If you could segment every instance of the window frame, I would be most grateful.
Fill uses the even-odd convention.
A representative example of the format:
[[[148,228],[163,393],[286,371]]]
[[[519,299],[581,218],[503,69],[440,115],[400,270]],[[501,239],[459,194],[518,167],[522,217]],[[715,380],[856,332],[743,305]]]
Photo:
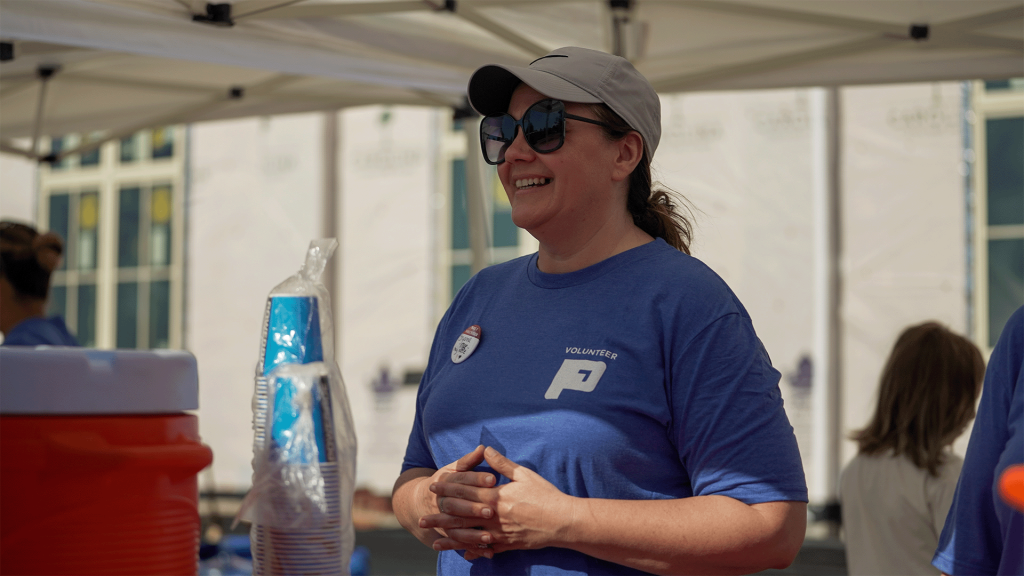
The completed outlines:
[[[1024,238],[1024,225],[1002,225],[988,226],[988,211],[987,120],[1020,117],[1024,116],[1024,90],[1007,90],[987,91],[984,81],[976,81],[972,84],[971,105],[969,123],[972,131],[973,153],[968,151],[969,158],[973,163],[971,187],[973,191],[971,201],[973,233],[971,239],[973,255],[971,278],[973,286],[971,330],[975,341],[981,349],[991,352],[996,342],[989,342],[989,263],[988,244],[990,239],[1011,239]]]
[[[438,110],[440,144],[436,160],[436,188],[439,192],[435,213],[435,253],[439,256],[435,259],[434,276],[434,317],[439,320],[452,301],[457,290],[453,284],[454,268],[471,266],[471,248],[453,248],[453,204],[455,200],[455,182],[454,173],[456,162],[467,160],[467,137],[476,138],[480,117],[471,117],[454,122],[450,110]],[[510,215],[510,208],[495,207],[501,203],[508,204],[503,198],[489,197],[486,208],[490,218],[491,234],[490,264],[496,264],[538,251],[538,242],[529,233],[522,229],[516,228],[516,244],[508,246],[493,246],[495,230],[494,218],[499,212]],[[484,164],[481,157],[480,162],[484,170],[485,186],[496,195],[500,189],[496,166]]]
[[[37,220],[43,229],[49,226],[51,196],[63,193],[80,196],[83,191],[97,191],[99,204],[96,267],[94,272],[97,297],[95,316],[96,330],[94,348],[116,348],[118,284],[130,275],[136,281],[149,283],[165,280],[170,282],[168,333],[168,349],[182,348],[184,344],[185,238],[186,221],[185,204],[186,188],[187,126],[177,125],[169,128],[174,143],[171,157],[152,158],[152,130],[142,130],[134,135],[140,149],[140,158],[130,164],[120,162],[120,138],[101,144],[99,165],[80,166],[77,155],[71,156],[64,167],[56,169],[44,164],[38,168],[39,198],[37,205]],[[166,266],[153,267],[149,262],[149,253],[145,257],[145,265],[134,267],[126,271],[118,267],[118,238],[120,189],[124,187],[137,186],[144,192],[140,214],[149,214],[153,188],[168,184],[171,190],[170,241],[170,263]],[[145,304],[140,293],[136,347],[148,348],[150,328],[148,323],[151,289],[138,291],[146,295]],[[70,280],[76,282],[79,271],[69,268],[54,275],[53,283],[71,287]],[[66,306],[65,319],[72,332],[77,333],[77,301]],[[77,227],[77,211],[69,207],[69,235],[74,234]],[[65,136],[65,142],[81,140],[80,135]],[[148,240],[140,243],[140,249],[148,250]]]

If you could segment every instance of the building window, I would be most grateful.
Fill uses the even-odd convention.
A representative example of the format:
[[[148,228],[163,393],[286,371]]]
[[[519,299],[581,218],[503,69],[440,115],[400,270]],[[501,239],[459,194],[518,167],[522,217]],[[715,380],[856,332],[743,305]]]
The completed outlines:
[[[51,156],[55,156],[68,148],[68,143],[65,137],[52,138],[50,144],[50,152]],[[64,158],[59,161],[51,163],[50,168],[52,170],[62,170],[67,168],[69,164],[68,159]]]
[[[101,146],[80,154],[71,154],[51,164],[48,170],[50,172],[72,169],[94,168],[100,165],[101,157]],[[74,149],[81,145],[84,141],[80,135],[75,134],[52,138],[50,142],[50,153],[54,156],[64,151]],[[92,138],[99,137],[95,133]]]
[[[48,308],[50,314],[62,316],[83,345],[102,348],[172,348],[181,346],[183,215],[184,151],[182,146],[184,127],[166,127],[142,132],[104,144],[93,153],[72,156],[66,165],[40,168],[41,221],[66,240],[65,257],[53,278]],[[51,141],[51,150],[81,141],[77,134]]]
[[[464,158],[458,158],[451,161],[451,252],[451,295],[452,299],[471,276],[471,256],[469,234],[469,219],[467,195],[466,162]],[[519,242],[519,230],[512,221],[510,204],[494,168],[485,171],[485,190],[489,192],[488,205],[491,212],[491,264],[507,261],[518,256]]]
[[[84,153],[80,156],[80,166],[84,168],[92,166],[98,166],[100,162],[100,148],[96,148],[91,151]]]
[[[51,289],[48,305],[48,314],[63,316],[69,329],[83,346],[95,346],[97,339],[97,300],[98,260],[97,255],[99,236],[99,191],[89,189],[75,192],[60,190],[49,195],[49,208],[48,229],[57,233],[65,240],[64,256],[58,269],[51,278]]]
[[[174,149],[173,142],[173,130],[169,127],[157,128],[151,131],[151,158],[156,159],[169,158],[173,156]]]
[[[130,164],[136,162],[140,157],[139,146],[141,139],[136,134],[120,139],[120,153],[119,158],[121,164]]]
[[[977,167],[975,174],[975,287],[975,329],[979,341],[993,348],[1009,316],[1024,303],[1024,79],[977,83],[974,92],[974,137]]]
[[[172,187],[168,184],[157,184],[149,187],[125,186],[119,190],[118,230],[118,270],[116,340],[118,348],[168,348],[170,343],[169,316],[170,301],[171,255]]]

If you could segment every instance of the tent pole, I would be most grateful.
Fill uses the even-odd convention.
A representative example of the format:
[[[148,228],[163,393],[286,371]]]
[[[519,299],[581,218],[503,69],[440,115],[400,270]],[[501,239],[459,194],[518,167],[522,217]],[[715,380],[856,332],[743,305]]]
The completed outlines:
[[[339,131],[338,126],[338,111],[333,110],[323,113],[322,148],[323,157],[322,190],[322,238],[336,238],[339,243],[334,258],[328,259],[322,276],[327,291],[331,298],[331,303],[334,327],[334,353],[336,361],[340,363],[341,340],[342,336],[340,328],[341,298],[340,283],[337,278],[343,267],[334,265],[343,258],[342,244],[338,228],[339,205],[338,152]]]
[[[830,537],[838,537],[838,515],[837,494],[842,436],[842,427],[839,408],[840,404],[842,364],[841,283],[841,231],[840,146],[840,116],[838,87],[810,89],[813,212],[814,216],[814,355],[812,387],[812,425],[811,468],[809,476],[809,496],[816,519],[827,522]]]
[[[970,160],[967,151],[973,154],[975,149],[974,136],[974,124],[976,120],[973,111],[973,82],[964,80],[960,83],[961,101],[961,117],[962,149],[965,151],[963,165],[964,214],[965,234],[964,242],[965,250],[965,275],[964,284],[966,317],[965,318],[965,335],[976,343],[983,341],[977,331],[975,303],[977,288],[974,281],[975,259],[975,215],[974,162]]]
[[[40,87],[35,118],[34,122],[33,137],[31,147],[31,153],[38,158],[39,154],[38,146],[42,131],[43,120],[48,83],[50,79],[57,71],[59,67],[53,66],[44,66],[40,65],[37,71],[38,76],[40,80]]]
[[[484,174],[482,152],[474,118],[463,119],[463,129],[466,139],[466,159],[465,157],[467,196],[467,208],[469,223],[469,235],[471,254],[471,273],[475,274],[490,264],[490,241],[491,237],[490,222],[491,207],[484,183]]]
[[[38,155],[31,150],[25,150],[18,147],[9,141],[3,140],[5,141],[0,141],[0,152],[6,153],[8,154],[21,156],[33,160],[38,160]]]

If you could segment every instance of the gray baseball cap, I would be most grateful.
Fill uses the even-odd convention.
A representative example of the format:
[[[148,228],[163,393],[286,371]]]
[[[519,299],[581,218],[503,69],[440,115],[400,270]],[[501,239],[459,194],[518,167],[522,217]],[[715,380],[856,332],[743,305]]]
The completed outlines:
[[[475,110],[486,116],[506,114],[514,89],[522,82],[549,97],[568,102],[587,103],[604,103],[642,136],[649,157],[653,157],[661,136],[660,99],[646,78],[626,59],[600,51],[576,47],[559,48],[523,67],[487,65],[476,70],[469,81],[468,94],[470,103]]]

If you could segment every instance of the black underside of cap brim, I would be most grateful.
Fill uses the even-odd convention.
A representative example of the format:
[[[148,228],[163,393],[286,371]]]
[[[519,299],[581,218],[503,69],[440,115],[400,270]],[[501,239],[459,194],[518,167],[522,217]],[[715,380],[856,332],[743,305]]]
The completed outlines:
[[[502,67],[494,65],[490,65],[478,69],[471,78],[468,88],[468,97],[471,105],[476,111],[485,116],[499,115],[506,113],[513,93],[518,85],[522,82],[515,74]]]

